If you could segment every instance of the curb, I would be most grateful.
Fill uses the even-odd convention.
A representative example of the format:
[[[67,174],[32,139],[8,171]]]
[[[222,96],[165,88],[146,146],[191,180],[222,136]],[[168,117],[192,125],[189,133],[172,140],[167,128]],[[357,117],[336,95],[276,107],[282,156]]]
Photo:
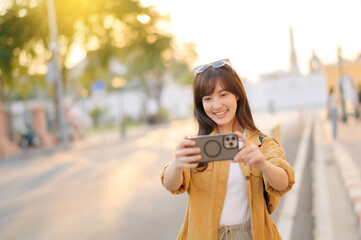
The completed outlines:
[[[52,146],[46,147],[23,149],[15,153],[2,158],[0,158],[0,161],[12,161],[20,159],[28,159],[41,156],[47,156],[60,151],[63,151],[70,148],[70,144],[63,144],[59,143]]]
[[[355,213],[357,217],[359,233],[361,234],[361,175],[357,165],[343,145],[339,142],[335,141],[333,145],[333,150],[336,162],[339,170],[341,174],[346,191],[350,199]]]

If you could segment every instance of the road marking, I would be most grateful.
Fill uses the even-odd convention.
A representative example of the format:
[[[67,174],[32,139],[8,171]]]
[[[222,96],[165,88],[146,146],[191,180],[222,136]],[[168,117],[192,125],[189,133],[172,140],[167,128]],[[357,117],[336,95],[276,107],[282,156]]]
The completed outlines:
[[[304,170],[307,158],[309,143],[311,135],[312,126],[312,122],[313,116],[307,115],[305,127],[303,131],[301,140],[298,149],[297,153],[294,167],[295,177],[295,183],[291,191],[287,193],[284,197],[284,202],[281,209],[277,224],[278,229],[283,239],[287,240],[291,239],[291,235],[294,221],[296,213],[299,195],[300,189],[302,185],[303,172]]]

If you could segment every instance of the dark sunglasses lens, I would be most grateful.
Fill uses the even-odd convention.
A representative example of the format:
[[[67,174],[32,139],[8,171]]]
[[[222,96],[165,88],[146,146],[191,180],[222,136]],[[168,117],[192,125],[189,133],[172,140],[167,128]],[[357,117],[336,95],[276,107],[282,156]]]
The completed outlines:
[[[227,60],[221,60],[214,62],[212,65],[213,67],[218,68],[224,66],[227,62]]]
[[[206,65],[202,65],[197,67],[193,69],[194,72],[199,73],[200,73],[207,69],[209,66],[207,63]]]

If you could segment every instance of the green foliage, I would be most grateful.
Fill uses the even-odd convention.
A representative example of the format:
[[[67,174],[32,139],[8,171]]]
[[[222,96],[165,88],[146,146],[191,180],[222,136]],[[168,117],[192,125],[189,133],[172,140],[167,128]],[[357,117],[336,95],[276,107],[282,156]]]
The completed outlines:
[[[108,110],[104,108],[103,108],[96,107],[92,109],[89,114],[90,114],[91,117],[93,121],[93,125],[96,127],[98,127],[100,124],[102,116],[104,116],[107,112]]]
[[[116,59],[127,67],[127,72],[125,76],[129,81],[140,78],[143,91],[150,91],[146,80],[151,77],[156,78],[161,91],[164,77],[167,72],[171,74],[182,82],[189,83],[192,77],[189,66],[196,56],[193,48],[189,47],[183,57],[176,57],[176,53],[173,36],[159,29],[159,23],[170,21],[169,16],[162,16],[151,7],[143,7],[138,0],[54,0],[58,27],[60,62],[65,82],[77,89],[89,89],[94,80],[102,79],[109,83],[114,74],[109,71],[109,63],[111,59]],[[35,83],[46,91],[48,95],[53,94],[52,87],[45,81],[46,63],[52,59],[52,53],[48,48],[50,40],[46,0],[6,0],[12,4],[0,18],[0,101],[5,101],[5,96],[22,96],[26,98],[34,96],[33,87]],[[88,64],[82,75],[75,80],[67,79],[67,71],[71,66],[66,64],[72,53],[71,49],[76,46],[81,46],[87,53]]]
[[[159,112],[159,115],[161,118],[162,119],[165,121],[168,121],[169,120],[170,114],[168,110],[168,109],[162,107]]]

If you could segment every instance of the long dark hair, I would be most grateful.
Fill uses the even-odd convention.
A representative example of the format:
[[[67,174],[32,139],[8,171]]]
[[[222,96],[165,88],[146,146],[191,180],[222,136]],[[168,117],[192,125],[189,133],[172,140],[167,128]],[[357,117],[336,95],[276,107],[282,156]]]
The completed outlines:
[[[217,82],[219,82],[224,89],[238,97],[236,115],[236,119],[242,127],[257,133],[261,133],[254,123],[251,111],[245,91],[244,87],[239,76],[228,64],[218,68],[210,67],[203,72],[196,75],[193,81],[194,107],[194,116],[198,124],[198,135],[207,135],[217,128],[217,124],[211,119],[207,115],[204,110],[202,102],[203,96],[211,95],[215,88]]]

